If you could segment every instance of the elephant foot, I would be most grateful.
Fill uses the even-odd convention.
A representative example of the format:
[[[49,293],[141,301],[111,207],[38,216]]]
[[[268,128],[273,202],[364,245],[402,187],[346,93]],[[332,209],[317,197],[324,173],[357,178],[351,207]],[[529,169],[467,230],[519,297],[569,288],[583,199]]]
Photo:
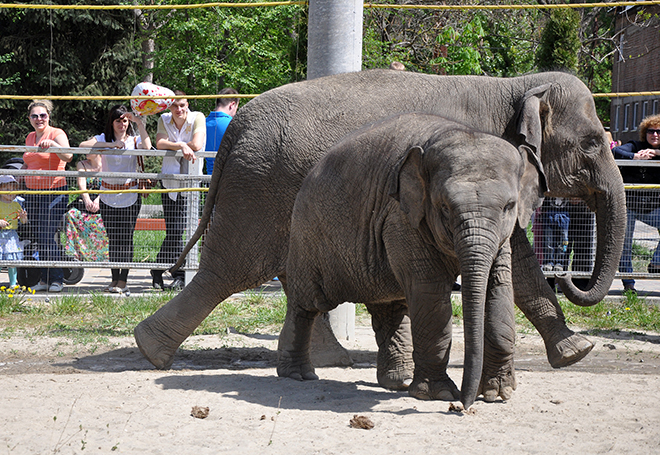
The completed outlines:
[[[385,389],[394,390],[406,390],[413,381],[414,372],[414,367],[412,357],[407,352],[402,353],[389,351],[385,353],[379,353],[377,364],[377,376],[378,384]]]
[[[435,400],[452,401],[460,399],[460,393],[454,382],[447,376],[442,379],[432,381],[428,379],[419,380],[415,378],[408,388],[409,395],[422,400]]]
[[[499,395],[505,402],[512,397],[514,391],[517,387],[517,381],[515,376],[515,372],[511,362],[511,367],[495,375],[488,375],[484,372],[478,393],[479,394],[483,395],[484,401],[489,402],[495,402]]]
[[[307,380],[317,380],[320,378],[315,374],[313,365],[309,361],[285,351],[278,351],[278,360],[277,373],[279,377],[286,377],[300,381]]]
[[[565,330],[558,336],[553,338],[548,342],[546,342],[546,348],[548,360],[550,364],[553,368],[562,368],[576,363],[582,359],[593,349],[594,345],[585,337],[575,333],[566,327]]]
[[[156,336],[148,325],[148,319],[145,319],[134,328],[134,336],[138,347],[143,356],[157,368],[162,370],[169,369],[173,362],[175,353],[180,344],[161,334],[161,337]],[[168,341],[163,342],[164,338]]]

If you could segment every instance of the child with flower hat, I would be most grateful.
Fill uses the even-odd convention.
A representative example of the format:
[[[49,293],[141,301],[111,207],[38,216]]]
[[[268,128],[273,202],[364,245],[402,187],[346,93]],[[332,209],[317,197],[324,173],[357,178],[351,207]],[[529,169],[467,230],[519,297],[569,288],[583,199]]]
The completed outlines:
[[[0,260],[9,261],[19,261],[23,259],[23,246],[16,231],[19,219],[22,224],[28,223],[27,213],[15,199],[15,194],[6,194],[0,194]],[[0,175],[0,191],[13,191],[18,190],[18,183],[14,177],[10,175]],[[8,271],[10,287],[17,287],[17,269],[14,267],[8,267]]]

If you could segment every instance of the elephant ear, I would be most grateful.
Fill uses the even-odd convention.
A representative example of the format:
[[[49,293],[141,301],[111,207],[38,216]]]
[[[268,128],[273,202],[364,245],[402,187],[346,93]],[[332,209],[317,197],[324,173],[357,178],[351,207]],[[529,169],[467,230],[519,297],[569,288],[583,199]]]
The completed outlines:
[[[408,217],[413,228],[419,229],[424,216],[424,205],[426,194],[426,183],[423,175],[422,162],[424,151],[421,147],[415,146],[408,150],[407,154],[397,163],[391,175],[390,188],[389,195],[399,201],[401,209]]]
[[[535,165],[540,173],[544,174],[543,166],[541,160],[541,151],[544,127],[546,126],[549,119],[550,111],[549,105],[544,100],[545,94],[552,88],[552,84],[545,84],[529,90],[524,94],[521,108],[519,113],[517,125],[517,132],[523,139],[523,144],[529,147],[533,152],[535,160]]]
[[[525,145],[521,145],[518,149],[521,155],[523,166],[521,172],[518,209],[518,223],[521,228],[526,229],[533,213],[542,204],[547,187],[544,173],[536,156],[531,148]]]

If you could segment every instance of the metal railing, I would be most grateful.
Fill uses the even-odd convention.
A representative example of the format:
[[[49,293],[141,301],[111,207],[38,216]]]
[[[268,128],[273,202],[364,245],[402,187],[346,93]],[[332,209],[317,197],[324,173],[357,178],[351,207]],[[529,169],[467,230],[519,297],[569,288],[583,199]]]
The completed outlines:
[[[185,199],[187,208],[186,213],[183,243],[187,242],[198,225],[204,198],[200,196],[207,191],[211,176],[201,174],[203,158],[214,157],[216,152],[196,152],[197,159],[194,164],[184,160],[184,171],[187,166],[187,173],[178,175],[158,173],[47,171],[0,169],[0,175],[12,175],[19,181],[27,176],[58,176],[65,177],[68,185],[67,191],[45,190],[30,190],[23,186],[15,194],[20,197],[29,194],[64,194],[72,203],[83,192],[92,194],[109,193],[113,194],[138,192],[134,190],[101,191],[97,189],[79,190],[77,182],[79,177],[101,179],[105,178],[140,179],[150,179],[155,182],[164,179],[179,181],[182,188],[174,189],[157,188],[149,190],[138,190],[142,194],[179,192]],[[164,235],[160,205],[146,205],[143,198],[142,208],[135,229],[145,233],[134,240],[134,262],[93,261],[78,257],[66,251],[66,237],[68,210],[61,222],[61,229],[56,240],[60,246],[60,252],[64,260],[58,261],[35,260],[30,257],[20,261],[12,261],[0,260],[0,267],[42,268],[47,267],[116,268],[145,269],[168,269],[173,263],[154,262]],[[164,157],[169,156],[182,157],[181,152],[156,150],[132,150],[77,148],[57,148],[59,153],[148,156]],[[199,248],[193,248],[188,255],[182,270],[194,273],[199,267]],[[40,150],[36,147],[14,146],[0,146],[0,151],[9,152],[35,152]],[[28,220],[35,215],[28,213]],[[0,166],[7,160],[1,159]]]
[[[594,215],[582,200],[568,200],[555,203],[547,197],[543,207],[537,210],[531,224],[532,242],[545,276],[552,277],[559,273],[569,273],[576,277],[589,277],[593,269],[596,247],[596,223]],[[201,175],[203,158],[215,156],[215,152],[199,152],[195,164],[189,163],[187,174],[86,172],[70,171],[35,171],[0,169],[0,175],[12,175],[18,179],[22,177],[40,175],[66,177],[69,188],[66,192],[45,191],[49,193],[65,193],[71,202],[80,194],[77,185],[77,178],[124,178],[128,179],[147,178],[156,181],[164,179],[181,181],[183,187],[177,190],[167,189],[142,190],[147,193],[167,193],[178,191],[185,194],[187,207],[183,242],[186,243],[198,225],[204,198],[211,176]],[[19,261],[0,260],[0,267],[54,267],[168,269],[173,263],[154,262],[164,233],[158,205],[143,205],[135,230],[144,233],[134,240],[135,250],[133,262],[88,261],[63,252],[66,261],[37,261],[30,259]],[[659,279],[660,275],[648,273],[646,268],[660,237],[657,229],[637,221],[633,240],[635,245],[633,259],[634,272],[630,273],[617,273],[616,278]],[[128,150],[76,148],[59,148],[58,152],[85,154],[160,156],[182,156],[180,152],[153,150]],[[660,202],[660,185],[634,185],[626,184],[626,191],[629,201],[634,200],[636,192],[656,194]],[[199,248],[193,248],[187,257],[186,263],[182,268],[187,274],[194,274],[199,265]],[[660,166],[660,162],[647,161],[617,160],[618,166],[638,166],[655,167]],[[36,147],[0,146],[0,151],[11,152],[39,151]],[[62,219],[60,238],[65,243],[66,219]],[[24,194],[30,192],[23,187],[17,194]],[[97,189],[87,193],[100,193]],[[115,193],[123,191],[109,191]]]

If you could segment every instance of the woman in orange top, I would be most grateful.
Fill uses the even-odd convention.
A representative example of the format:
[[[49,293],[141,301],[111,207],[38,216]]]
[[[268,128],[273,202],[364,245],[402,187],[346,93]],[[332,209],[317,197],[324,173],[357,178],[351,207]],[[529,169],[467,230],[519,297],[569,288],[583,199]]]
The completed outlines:
[[[73,153],[58,153],[54,151],[46,151],[61,147],[70,147],[67,135],[63,130],[49,126],[49,121],[52,110],[52,104],[49,100],[31,102],[28,108],[30,122],[35,131],[30,133],[26,139],[26,146],[38,146],[40,150],[36,152],[26,152],[23,156],[24,163],[28,170],[64,170],[67,162],[72,161]],[[39,259],[45,261],[61,261],[60,251],[55,241],[55,235],[63,219],[68,203],[68,195],[52,194],[26,194],[26,210],[33,215],[31,220],[32,228],[36,233],[38,238],[37,249],[39,253]],[[25,184],[28,190],[55,190],[60,191],[67,190],[66,177],[40,176],[25,176]],[[44,268],[42,272],[40,283],[32,288],[36,291],[60,292],[63,287],[63,273],[61,268]]]

